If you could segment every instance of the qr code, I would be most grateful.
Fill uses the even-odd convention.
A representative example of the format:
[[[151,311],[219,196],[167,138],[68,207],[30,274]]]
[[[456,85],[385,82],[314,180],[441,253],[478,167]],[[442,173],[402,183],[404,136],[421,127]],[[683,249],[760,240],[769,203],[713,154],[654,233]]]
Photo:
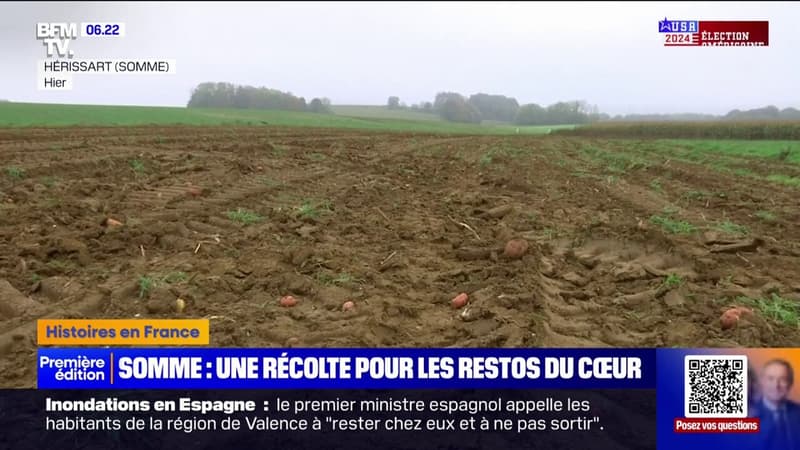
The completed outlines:
[[[746,356],[711,356],[689,355],[685,357],[685,418],[738,418],[747,417],[748,391],[748,364]]]

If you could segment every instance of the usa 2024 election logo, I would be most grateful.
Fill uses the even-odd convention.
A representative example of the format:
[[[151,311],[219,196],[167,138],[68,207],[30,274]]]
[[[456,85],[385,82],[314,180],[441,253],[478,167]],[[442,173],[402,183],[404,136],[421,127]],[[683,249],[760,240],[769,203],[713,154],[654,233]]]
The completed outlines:
[[[664,20],[659,21],[659,33],[664,34],[664,47],[699,46],[769,46],[769,21],[708,21],[686,20],[669,20],[665,16]]]

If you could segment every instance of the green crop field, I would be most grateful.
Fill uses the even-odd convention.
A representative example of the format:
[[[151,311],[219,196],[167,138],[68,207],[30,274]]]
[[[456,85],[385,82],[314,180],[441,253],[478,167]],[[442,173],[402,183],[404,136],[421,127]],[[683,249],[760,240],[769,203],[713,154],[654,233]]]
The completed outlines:
[[[613,139],[581,138],[580,148],[584,158],[592,161],[593,165],[615,174],[646,168],[662,167],[672,161],[684,163],[703,168],[708,171],[761,182],[767,184],[800,187],[800,142],[794,141],[761,140],[757,141],[726,140],[654,139],[648,140],[611,138]],[[659,190],[658,182],[650,187]]]
[[[792,163],[800,163],[800,141],[763,140],[687,140],[666,140],[662,141],[664,145],[677,149],[676,151],[691,157],[697,156],[706,153],[716,153],[729,155],[758,157],[776,160],[781,160]]]
[[[380,119],[392,119],[414,121],[443,121],[440,116],[433,113],[419,111],[415,111],[408,109],[390,109],[385,106],[375,105],[332,105],[331,108],[336,115],[359,118]]]
[[[744,139],[753,140],[766,139],[771,140],[790,139],[795,140],[800,139],[800,121],[784,121],[774,120],[772,121],[718,121],[696,122],[602,122],[576,128],[562,133],[569,135],[589,137],[620,138],[712,139]]]
[[[0,107],[0,126],[9,127],[97,126],[168,125],[266,125],[360,129],[364,130],[432,133],[501,135],[516,134],[519,127],[519,134],[545,134],[550,130],[568,128],[572,126],[548,126],[480,125],[453,123],[429,118],[430,114],[400,111],[410,117],[426,115],[426,119],[412,120],[398,117],[382,117],[381,113],[390,111],[382,107],[343,107],[351,112],[372,113],[367,117],[353,117],[336,114],[319,114],[303,112],[268,110],[125,106],[42,104],[1,102]]]

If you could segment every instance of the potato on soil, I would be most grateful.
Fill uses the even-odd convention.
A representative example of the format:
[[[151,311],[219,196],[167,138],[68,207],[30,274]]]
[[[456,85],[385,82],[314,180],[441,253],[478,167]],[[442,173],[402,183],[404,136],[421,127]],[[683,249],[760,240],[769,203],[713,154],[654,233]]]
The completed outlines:
[[[451,300],[451,304],[454,309],[458,309],[466,305],[468,301],[468,295],[465,293],[461,293]]]
[[[282,307],[293,307],[297,305],[298,301],[296,298],[290,295],[289,295],[282,297],[279,302]]]
[[[722,329],[730,329],[738,325],[738,323],[742,315],[748,316],[753,314],[752,310],[746,307],[735,307],[727,310],[722,314],[720,318],[720,322]]]
[[[524,239],[513,239],[508,241],[505,247],[503,255],[507,258],[512,259],[518,259],[522,257],[527,251],[529,247],[528,242]]]
[[[103,224],[106,226],[111,227],[118,227],[123,225],[123,223],[115,219],[109,217],[105,219]]]

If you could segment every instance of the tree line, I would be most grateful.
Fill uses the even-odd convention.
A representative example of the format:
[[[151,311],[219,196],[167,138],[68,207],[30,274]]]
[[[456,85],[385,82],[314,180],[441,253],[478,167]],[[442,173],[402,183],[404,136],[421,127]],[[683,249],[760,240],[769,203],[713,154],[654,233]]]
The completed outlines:
[[[559,102],[545,107],[534,103],[521,105],[512,97],[482,93],[473,94],[468,98],[456,92],[439,92],[433,102],[425,102],[407,107],[412,110],[436,113],[445,120],[453,122],[474,123],[480,123],[485,120],[513,123],[521,125],[538,125],[581,124],[609,119],[608,115],[599,113],[597,106],[591,105],[584,101],[571,101]],[[399,100],[398,96],[391,96],[387,102],[387,108],[392,109],[398,109],[407,108]]]
[[[691,122],[714,121],[759,121],[782,120],[800,120],[800,110],[793,108],[786,108],[782,110],[773,105],[767,107],[744,110],[734,109],[724,115],[700,114],[689,113],[667,114],[640,114],[616,115],[609,120],[613,121],[636,122]]]
[[[298,97],[290,93],[264,87],[246,86],[223,82],[207,82],[199,84],[193,91],[187,106],[191,108],[230,108],[283,110],[292,111],[304,111],[320,113],[331,113],[330,100],[326,98],[313,98],[308,104],[304,97]]]
[[[800,110],[793,108],[786,108],[782,110],[773,105],[762,108],[752,109],[743,111],[735,109],[727,113],[727,114],[722,118],[728,120],[800,120]]]
[[[481,93],[472,95],[468,98],[456,92],[441,92],[436,95],[434,102],[424,102],[407,107],[395,96],[389,97],[387,105],[389,109],[399,109],[408,108],[412,110],[435,113],[447,121],[471,123],[479,123],[486,120],[515,123],[521,125],[541,125],[582,124],[611,121],[638,122],[691,122],[714,121],[739,121],[800,120],[800,110],[793,108],[780,109],[772,105],[766,107],[746,110],[735,109],[723,115],[689,113],[667,114],[635,114],[611,116],[600,112],[597,106],[589,104],[585,101],[562,101],[544,107],[534,103],[519,105],[516,99],[500,95],[492,95]]]
[[[724,115],[696,114],[636,114],[611,116],[599,112],[598,107],[581,100],[557,102],[547,106],[532,103],[520,105],[515,98],[502,95],[478,93],[466,97],[459,92],[438,92],[432,102],[426,101],[409,107],[396,96],[389,97],[387,103],[388,109],[407,109],[437,114],[445,120],[453,122],[476,123],[491,121],[530,125],[582,124],[611,121],[639,122],[692,121],[752,121],[775,120],[800,120],[800,110],[793,108],[780,109],[773,105],[744,111],[735,109]],[[291,93],[263,87],[257,87],[221,82],[203,82],[193,90],[187,106],[191,108],[227,108],[266,109],[323,113],[332,113],[330,100],[324,97],[314,98],[309,102]]]

